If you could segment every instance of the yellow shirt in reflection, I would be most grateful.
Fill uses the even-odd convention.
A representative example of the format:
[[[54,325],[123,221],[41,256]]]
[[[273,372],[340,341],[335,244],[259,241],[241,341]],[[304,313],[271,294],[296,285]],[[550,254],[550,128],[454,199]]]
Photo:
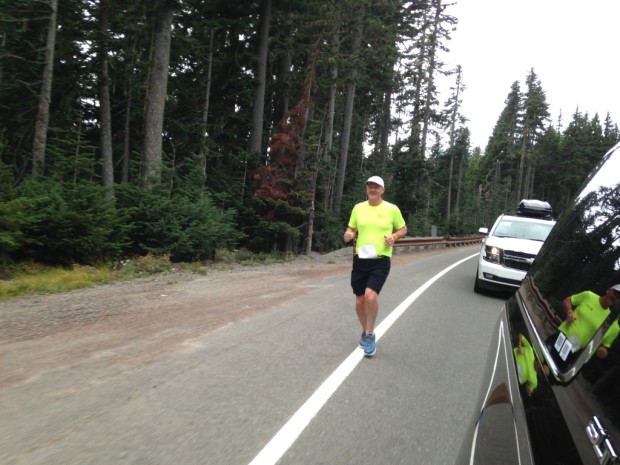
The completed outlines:
[[[606,332],[604,336],[601,341],[601,345],[609,349],[617,337],[620,333],[620,326],[617,318],[611,325],[609,329]]]
[[[567,338],[580,349],[584,348],[591,339],[594,334],[600,327],[610,313],[609,309],[604,309],[600,304],[600,296],[590,291],[585,291],[571,296],[571,301],[574,308],[574,313],[576,320],[571,323],[565,321],[560,325],[559,330],[566,335]]]

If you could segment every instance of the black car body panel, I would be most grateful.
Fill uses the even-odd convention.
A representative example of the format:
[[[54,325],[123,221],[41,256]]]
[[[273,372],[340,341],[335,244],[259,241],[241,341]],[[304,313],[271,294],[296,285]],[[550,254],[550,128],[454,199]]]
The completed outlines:
[[[595,465],[620,463],[620,338],[617,330],[620,302],[611,305],[603,322],[573,339],[564,335],[566,314],[562,302],[566,297],[588,290],[600,296],[611,291],[611,287],[620,283],[620,143],[607,153],[597,168],[590,175],[572,205],[562,213],[516,293],[505,303],[498,320],[489,350],[486,373],[481,386],[479,403],[460,451],[456,464],[578,464]]]

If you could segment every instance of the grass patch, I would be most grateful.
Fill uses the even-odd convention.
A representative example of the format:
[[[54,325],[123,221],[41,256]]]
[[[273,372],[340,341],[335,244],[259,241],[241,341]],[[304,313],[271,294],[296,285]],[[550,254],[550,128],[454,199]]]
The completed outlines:
[[[292,253],[284,253],[280,252],[270,253],[255,253],[243,248],[237,250],[217,249],[215,255],[215,263],[243,264],[248,265],[266,265],[287,262],[299,257]]]
[[[116,271],[120,279],[130,279],[172,271],[172,265],[169,255],[156,256],[148,253],[147,255],[139,257],[135,259],[125,260],[120,263],[116,268]]]
[[[35,263],[18,264],[9,269],[4,268],[3,273],[9,279],[0,279],[0,301],[24,295],[59,293],[111,282],[134,279],[155,274],[167,273],[177,268],[197,274],[207,274],[209,269],[226,269],[239,264],[250,266],[266,265],[291,261],[297,257],[292,253],[255,254],[245,249],[231,251],[218,248],[213,261],[173,264],[168,255],[158,256],[150,254],[132,259],[124,260],[112,266],[107,265],[96,267],[76,265],[70,269],[50,267]]]
[[[28,270],[19,272],[16,276],[9,280],[0,281],[0,300],[5,300],[22,295],[31,294],[41,294],[61,292],[88,287],[98,284],[111,282],[116,279],[113,272],[109,269],[103,268],[102,269],[84,266],[76,266],[70,270],[59,268],[46,268],[42,269],[38,267],[34,270]]]
[[[173,267],[168,256],[156,256],[148,255],[129,260],[125,260],[113,266],[104,265],[96,267],[90,266],[75,265],[69,269],[57,267],[50,267],[35,263],[24,263],[13,266],[8,272],[9,279],[0,280],[0,301],[24,295],[57,293],[90,287],[100,284],[133,279],[149,275],[158,274],[170,271]]]

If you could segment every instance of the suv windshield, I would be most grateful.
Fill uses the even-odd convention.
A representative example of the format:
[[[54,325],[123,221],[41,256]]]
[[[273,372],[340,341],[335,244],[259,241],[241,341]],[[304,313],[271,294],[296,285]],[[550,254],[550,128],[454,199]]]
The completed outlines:
[[[553,227],[553,223],[551,221],[549,224],[533,223],[511,219],[503,219],[498,225],[493,235],[497,237],[502,237],[523,239],[539,241],[544,241]]]

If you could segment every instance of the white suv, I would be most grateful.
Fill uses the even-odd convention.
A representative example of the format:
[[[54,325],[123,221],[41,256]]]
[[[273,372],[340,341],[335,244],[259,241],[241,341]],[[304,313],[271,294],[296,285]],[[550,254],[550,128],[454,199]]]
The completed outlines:
[[[532,264],[541,247],[555,223],[551,215],[551,208],[548,203],[535,200],[522,200],[516,214],[503,214],[498,217],[490,231],[486,228],[480,228],[479,232],[486,235],[481,248],[474,286],[474,291],[479,293],[485,290],[514,290],[518,289],[528,270]]]

